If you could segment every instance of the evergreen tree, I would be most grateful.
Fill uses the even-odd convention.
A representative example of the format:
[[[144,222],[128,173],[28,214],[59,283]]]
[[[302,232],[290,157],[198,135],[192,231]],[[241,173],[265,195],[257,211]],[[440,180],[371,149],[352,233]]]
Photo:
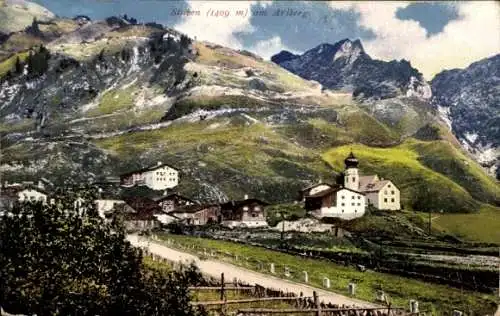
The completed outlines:
[[[22,62],[20,60],[19,56],[16,57],[15,66],[15,73],[17,74],[21,74],[23,71],[23,67],[24,69]]]

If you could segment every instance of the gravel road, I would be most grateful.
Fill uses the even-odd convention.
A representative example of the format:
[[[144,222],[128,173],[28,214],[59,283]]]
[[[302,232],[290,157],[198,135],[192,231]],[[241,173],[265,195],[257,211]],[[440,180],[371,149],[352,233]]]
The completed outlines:
[[[201,260],[197,257],[193,255],[169,248],[164,245],[152,241],[148,241],[144,238],[134,235],[130,235],[126,238],[133,245],[137,247],[148,247],[150,252],[172,261],[189,263],[194,262],[203,273],[213,277],[219,278],[223,272],[226,280],[232,280],[236,278],[250,284],[258,284],[265,287],[278,289],[299,294],[302,292],[304,296],[313,296],[313,291],[316,291],[323,302],[341,305],[354,306],[362,308],[381,307],[374,304],[360,300],[355,299],[316,288],[256,272],[223,262],[210,260]]]

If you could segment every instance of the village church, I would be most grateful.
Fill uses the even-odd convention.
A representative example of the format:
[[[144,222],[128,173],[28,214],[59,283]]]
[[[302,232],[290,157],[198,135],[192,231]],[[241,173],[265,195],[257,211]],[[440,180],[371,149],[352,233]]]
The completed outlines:
[[[400,210],[400,191],[391,181],[378,177],[378,175],[361,175],[358,168],[359,162],[352,152],[344,161],[345,165],[345,169],[343,173],[343,184],[332,185],[325,183],[320,183],[307,188],[301,191],[301,199],[305,204],[306,210],[317,217],[335,217],[350,220],[356,218],[361,217],[365,214],[366,208],[369,205],[381,210]]]

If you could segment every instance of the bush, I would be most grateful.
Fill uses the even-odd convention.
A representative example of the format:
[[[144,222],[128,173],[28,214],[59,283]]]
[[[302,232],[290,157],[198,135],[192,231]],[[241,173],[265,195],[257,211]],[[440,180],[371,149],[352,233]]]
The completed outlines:
[[[5,212],[0,220],[0,301],[4,309],[11,313],[46,315],[196,315],[204,313],[195,311],[189,304],[188,285],[199,281],[201,277],[194,267],[189,270],[164,274],[146,269],[142,263],[142,253],[126,241],[123,231],[109,226],[99,217],[91,202],[85,205],[87,210],[83,215],[73,209],[74,196],[85,196],[87,201],[92,201],[93,192],[72,190],[71,197],[67,195],[54,205],[45,205],[40,202],[28,202],[16,205],[11,211]]]

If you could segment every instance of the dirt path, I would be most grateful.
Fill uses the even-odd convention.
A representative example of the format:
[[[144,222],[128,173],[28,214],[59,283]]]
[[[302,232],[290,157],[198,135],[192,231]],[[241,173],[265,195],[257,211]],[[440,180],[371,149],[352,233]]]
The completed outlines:
[[[223,262],[210,260],[201,260],[194,255],[178,251],[152,241],[149,241],[136,235],[130,235],[126,237],[134,246],[141,247],[147,247],[153,253],[172,261],[183,262],[194,262],[204,274],[218,278],[224,272],[225,279],[229,281],[236,278],[250,284],[259,284],[265,287],[280,289],[284,291],[293,292],[297,294],[303,293],[304,296],[313,296],[313,291],[316,291],[323,302],[341,305],[346,305],[360,307],[381,307],[371,303],[351,298],[309,286],[248,270],[234,265]]]

